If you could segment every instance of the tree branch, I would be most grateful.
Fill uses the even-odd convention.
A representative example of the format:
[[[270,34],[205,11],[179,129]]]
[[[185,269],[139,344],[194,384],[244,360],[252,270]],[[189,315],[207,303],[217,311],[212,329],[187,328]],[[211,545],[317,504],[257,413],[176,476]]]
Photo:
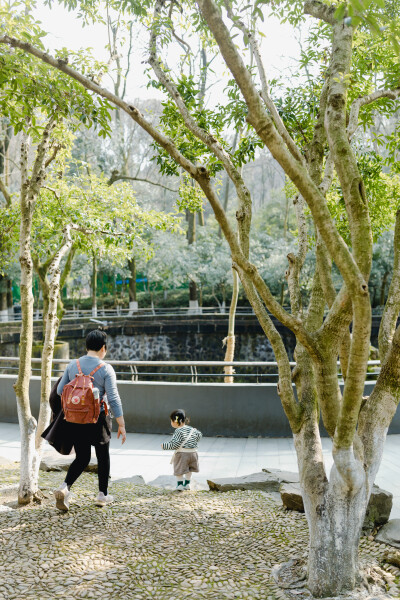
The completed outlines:
[[[3,195],[5,199],[7,207],[10,207],[11,205],[11,195],[8,191],[7,188],[1,178],[0,176],[0,191]]]
[[[397,327],[387,354],[374,388],[372,392],[361,409],[359,417],[359,431],[364,447],[364,461],[371,485],[374,480],[380,462],[377,457],[383,450],[383,442],[400,400],[400,327]],[[382,441],[381,448],[377,447],[380,439]]]
[[[364,279],[347,246],[334,224],[325,199],[311,179],[307,171],[290,153],[276,129],[272,120],[266,112],[264,104],[255,87],[250,73],[245,66],[229,33],[213,0],[197,0],[203,16],[213,34],[228,67],[232,73],[239,87],[248,107],[247,121],[253,126],[260,138],[265,144],[305,199],[310,208],[314,221],[320,232],[327,246],[331,256],[335,256],[335,261],[353,296],[368,296],[368,289]]]
[[[224,4],[229,17],[236,26],[247,36],[253,53],[255,58],[260,78],[262,91],[261,95],[270,113],[278,131],[284,140],[288,148],[292,154],[300,163],[304,164],[304,158],[300,150],[292,138],[279,114],[274,102],[270,96],[268,83],[263,62],[261,56],[257,40],[254,35],[246,26],[244,22],[233,13],[231,4],[229,0],[224,0]]]
[[[400,88],[396,88],[394,89],[388,89],[378,90],[368,95],[360,97],[353,101],[350,112],[349,121],[347,129],[348,137],[350,141],[358,126],[358,120],[360,108],[364,106],[372,103],[379,99],[383,98],[387,98],[396,101],[400,96]]]
[[[350,227],[352,251],[355,261],[366,280],[369,276],[372,258],[372,235],[368,207],[364,185],[353,150],[348,139],[346,124],[347,82],[346,78],[350,71],[353,39],[353,27],[343,27],[343,23],[336,23],[333,28],[332,57],[330,69],[329,88],[325,121],[330,150],[341,185]],[[353,442],[364,391],[364,383],[370,345],[371,311],[367,284],[364,282],[365,294],[354,295],[350,289],[353,312],[353,326],[349,360],[351,367],[347,372],[342,402],[335,434],[335,448],[349,449]],[[349,282],[345,280],[347,287]]]
[[[95,235],[102,234],[113,237],[126,237],[126,232],[116,233],[118,232],[109,231],[100,229],[96,230],[87,229],[87,228],[80,226],[76,224],[69,224],[70,230],[72,230],[77,231],[86,235]]]
[[[49,158],[46,160],[45,165],[45,169],[54,161],[58,153],[62,147],[62,145],[58,144],[53,148],[53,151]]]
[[[230,224],[226,214],[221,205],[217,196],[210,183],[208,173],[204,167],[200,167],[198,171],[202,172],[202,176],[198,180],[199,184],[209,201],[218,222],[230,247],[232,255],[232,259],[250,278],[260,297],[270,312],[284,325],[294,332],[300,342],[304,345],[311,356],[317,359],[317,352],[314,342],[312,338],[305,329],[300,319],[295,316],[289,314],[275,299],[255,266],[246,259],[241,250],[237,237]]]
[[[179,189],[174,189],[161,183],[155,182],[145,178],[125,176],[121,175],[118,170],[113,170],[109,179],[107,183],[111,185],[117,181],[122,180],[126,180],[137,181],[146,183],[163,188],[174,193],[178,193]]]
[[[334,16],[336,11],[336,6],[328,6],[318,0],[305,0],[304,7],[304,14],[312,16],[325,22],[329,24],[334,25],[337,21]]]
[[[298,250],[297,254],[291,253],[287,255],[289,266],[285,274],[287,279],[291,304],[292,314],[300,318],[301,310],[300,279],[300,274],[306,257],[307,251],[308,233],[304,209],[305,202],[301,195],[297,195],[293,202],[295,207],[296,217],[298,229]]]
[[[379,331],[379,355],[382,364],[386,358],[391,345],[397,322],[400,310],[400,209],[396,214],[396,220],[394,236],[394,253],[393,272],[387,300],[381,320]]]
[[[247,296],[262,327],[266,336],[270,342],[278,365],[279,376],[278,387],[278,393],[281,399],[283,407],[293,433],[297,433],[300,430],[302,421],[302,410],[294,395],[291,377],[291,369],[287,353],[280,335],[273,324],[262,303],[248,275],[237,265],[233,264],[233,266],[238,272]]]
[[[113,93],[97,84],[89,78],[83,75],[68,65],[66,59],[56,59],[47,53],[35,47],[31,44],[9,36],[0,36],[0,43],[6,44],[12,47],[21,49],[35,56],[44,62],[57,69],[63,72],[77,81],[85,88],[108,100],[112,103],[120,108],[125,112],[136,122],[161,146],[168,152],[175,161],[191,175],[196,175],[196,169],[195,165],[181,154],[172,141],[155,128],[150,122],[146,120],[137,108],[133,105],[124,101]]]
[[[236,189],[241,206],[238,221],[242,249],[246,257],[248,257],[249,251],[249,235],[252,211],[251,202],[251,195],[239,171],[235,168],[229,155],[225,150],[222,145],[214,136],[198,125],[194,118],[191,115],[183,99],[176,86],[169,76],[165,73],[161,61],[157,55],[157,43],[159,31],[159,24],[160,16],[163,4],[163,0],[157,0],[155,5],[153,22],[151,28],[149,55],[149,63],[152,67],[158,79],[168,92],[175,103],[188,129],[210,149],[223,164],[228,175],[234,184]]]
[[[325,197],[332,183],[333,178],[334,174],[334,162],[332,158],[331,153],[328,153],[325,164],[325,168],[324,175],[323,179],[319,186],[321,192]]]
[[[77,245],[73,244],[69,253],[67,257],[66,262],[62,271],[60,279],[60,289],[61,291],[66,282],[68,276],[71,270],[72,265],[75,254],[77,249]]]

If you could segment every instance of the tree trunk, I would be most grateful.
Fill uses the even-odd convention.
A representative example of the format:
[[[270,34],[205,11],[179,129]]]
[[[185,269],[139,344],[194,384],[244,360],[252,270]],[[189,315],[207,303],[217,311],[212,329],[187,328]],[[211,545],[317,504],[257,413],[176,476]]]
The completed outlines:
[[[190,280],[189,287],[189,297],[190,301],[198,301],[198,297],[196,281]]]
[[[12,282],[9,278],[7,281],[7,300],[8,316],[9,320],[13,319],[13,301],[12,286]]]
[[[132,257],[128,262],[128,266],[130,270],[129,287],[128,286],[129,298],[129,313],[130,315],[134,312],[137,312],[138,308],[137,295],[137,290],[136,277],[137,279],[136,270],[136,264],[135,257]]]
[[[383,306],[385,303],[385,298],[387,282],[389,273],[387,272],[385,272],[383,277],[382,279],[380,297],[380,306]]]
[[[314,597],[325,597],[334,596],[353,589],[360,580],[358,557],[358,548],[363,523],[373,481],[364,469],[363,461],[357,458],[353,449],[333,451],[334,462],[328,483],[325,473],[320,435],[316,418],[305,423],[299,432],[293,436],[299,465],[300,482],[306,516],[309,528],[308,586]],[[375,477],[380,459],[378,457],[370,475]]]
[[[233,287],[229,315],[228,333],[227,337],[223,340],[223,344],[226,345],[226,351],[224,361],[227,362],[233,362],[234,358],[235,342],[235,320],[237,303],[239,291],[239,277],[236,270],[232,268],[233,280]],[[224,367],[225,376],[224,381],[226,383],[233,383],[234,381],[233,375],[234,371],[233,366]]]
[[[20,481],[17,501],[21,504],[28,504],[38,492],[38,462],[35,447],[35,441],[36,421],[31,413],[29,393],[29,385],[31,373],[31,358],[33,335],[33,296],[32,292],[33,274],[33,266],[30,246],[33,209],[33,199],[29,196],[26,181],[23,176],[27,171],[28,141],[25,136],[21,152],[22,157],[21,162],[22,186],[20,198],[21,210],[20,237],[20,254],[19,258],[21,267],[21,325],[18,379],[14,385],[16,396],[19,422],[21,433],[21,448]]]
[[[43,307],[42,314],[43,340],[45,337],[45,330],[46,326],[45,325],[47,318],[49,307],[49,285],[47,279],[47,273],[46,273],[44,281],[39,277],[39,281],[41,286]]]
[[[129,279],[129,298],[130,302],[133,301],[137,301],[137,296],[136,273],[136,264],[134,256],[133,258],[128,261],[128,266],[130,270],[131,276]]]
[[[97,257],[94,253],[92,259],[92,276],[91,280],[92,300],[92,315],[93,317],[97,317]]]
[[[0,321],[8,321],[8,314],[7,293],[7,277],[0,274]]]
[[[187,212],[188,227],[187,234],[188,244],[191,245],[196,239],[196,214],[188,211]],[[198,306],[198,297],[197,286],[196,282],[191,279],[189,283],[189,305],[191,310],[195,309],[196,310]]]
[[[76,245],[73,245],[68,253],[67,257],[60,279],[57,307],[58,327],[57,326],[56,337],[58,333],[58,328],[61,322],[65,312],[64,304],[62,298],[62,291],[66,283],[68,275],[71,271],[74,258],[77,249]]]
[[[49,120],[43,131],[41,140],[38,145],[30,177],[28,173],[28,161],[30,146],[30,139],[28,133],[23,133],[21,148],[21,182],[20,201],[21,215],[20,224],[19,257],[21,268],[21,323],[19,365],[17,381],[14,385],[21,436],[20,484],[18,494],[18,502],[23,505],[28,503],[38,494],[38,481],[40,458],[35,448],[35,434],[37,423],[31,413],[29,391],[31,372],[32,344],[33,340],[33,264],[31,252],[31,233],[34,207],[38,195],[46,177],[45,166],[46,153],[49,145],[51,133],[55,126],[57,117],[56,112]]]
[[[50,282],[49,280],[48,310],[45,323],[45,333],[42,356],[41,371],[41,392],[40,409],[36,434],[36,449],[40,456],[44,440],[41,436],[42,433],[49,424],[51,412],[49,401],[51,386],[51,374],[55,340],[58,329],[59,322],[57,314],[57,307],[60,291],[60,263],[63,257],[69,250],[72,244],[69,227],[67,227],[65,233],[65,243],[56,254],[49,268]]]
[[[358,549],[362,525],[364,520],[366,508],[366,485],[354,496],[348,493],[347,486],[343,484],[342,486],[335,486],[335,494],[329,493],[319,511],[314,506],[314,510],[308,511],[307,518],[309,527],[310,543],[308,561],[308,586],[313,595],[317,597],[325,597],[334,596],[353,589],[359,581]]]

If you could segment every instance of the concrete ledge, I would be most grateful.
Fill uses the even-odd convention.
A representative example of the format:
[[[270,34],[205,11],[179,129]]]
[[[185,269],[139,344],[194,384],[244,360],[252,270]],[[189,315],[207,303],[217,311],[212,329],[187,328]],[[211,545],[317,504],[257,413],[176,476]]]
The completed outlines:
[[[276,384],[217,384],[165,383],[118,381],[118,387],[124,410],[124,414],[128,432],[137,433],[170,434],[169,414],[176,408],[184,408],[195,426],[201,430],[205,436],[249,437],[291,437],[291,432],[278,395]],[[0,375],[0,421],[17,423],[17,413],[15,395],[13,384],[16,379],[15,375]],[[32,376],[30,384],[30,392],[32,411],[36,418],[38,414],[40,397],[40,377]],[[389,430],[390,434],[400,433],[400,408],[398,408]],[[369,395],[374,387],[374,381],[365,384],[365,395]],[[322,435],[326,435],[324,428],[320,428]]]

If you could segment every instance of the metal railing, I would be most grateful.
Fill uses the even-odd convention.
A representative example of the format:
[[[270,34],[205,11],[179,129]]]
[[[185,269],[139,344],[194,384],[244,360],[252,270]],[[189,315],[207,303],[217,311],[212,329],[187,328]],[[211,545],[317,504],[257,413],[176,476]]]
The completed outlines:
[[[277,363],[273,361],[235,361],[231,362],[219,361],[163,361],[110,360],[106,362],[115,368],[117,376],[122,380],[129,380],[137,382],[141,380],[168,380],[185,378],[193,383],[199,383],[199,377],[209,381],[213,379],[220,383],[225,376],[224,367],[230,366],[234,367],[233,377],[234,381],[244,380],[259,383],[276,383],[278,379]],[[17,374],[19,357],[0,357],[0,373],[7,374]],[[375,380],[380,371],[380,360],[372,360],[368,362],[369,370],[367,374],[367,379]],[[63,372],[66,366],[72,359],[53,359],[53,375],[58,376]],[[41,365],[41,358],[32,358],[32,365]],[[40,374],[40,367],[32,366],[32,374]],[[341,379],[340,365],[338,361],[338,378]],[[142,371],[138,369],[151,367],[151,371]],[[295,362],[291,361],[289,366],[296,366]],[[184,372],[176,372],[176,369],[186,370]],[[175,371],[164,371],[168,368]],[[155,369],[162,369],[160,372]]]
[[[184,307],[178,307],[162,308],[156,307],[138,308],[136,311],[128,308],[114,308],[108,309],[98,308],[96,312],[91,309],[66,309],[62,320],[87,319],[93,318],[95,319],[118,317],[127,317],[131,318],[147,316],[151,317],[156,316],[177,316],[188,315],[192,316],[197,315],[218,315],[222,314],[229,315],[229,306],[221,307],[212,306],[210,307],[198,307],[194,308]],[[21,321],[21,312],[15,312],[6,316],[5,314],[0,322],[10,322]],[[237,307],[236,314],[241,315],[251,315],[255,313],[252,308],[248,306]],[[34,310],[34,320],[41,320],[43,316],[42,310]]]

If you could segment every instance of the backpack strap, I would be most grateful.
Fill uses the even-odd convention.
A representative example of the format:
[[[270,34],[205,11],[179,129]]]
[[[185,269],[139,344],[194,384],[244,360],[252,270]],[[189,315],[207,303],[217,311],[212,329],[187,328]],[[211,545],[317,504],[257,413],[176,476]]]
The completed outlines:
[[[101,362],[96,368],[89,373],[89,376],[93,376],[98,370],[104,366],[105,366],[105,363]]]
[[[81,369],[80,362],[79,364],[79,360],[78,358],[76,362],[78,370],[78,375],[83,375],[83,373]]]

